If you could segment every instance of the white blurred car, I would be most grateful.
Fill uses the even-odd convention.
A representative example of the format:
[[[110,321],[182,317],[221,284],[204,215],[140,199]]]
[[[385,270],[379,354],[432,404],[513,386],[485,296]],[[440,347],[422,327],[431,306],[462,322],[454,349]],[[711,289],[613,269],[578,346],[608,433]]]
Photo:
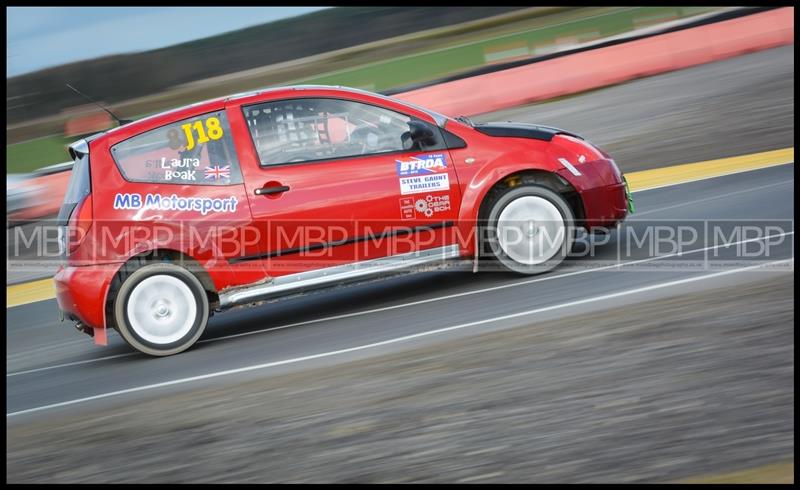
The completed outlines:
[[[7,226],[14,226],[22,223],[56,216],[64,196],[74,162],[66,162],[42,168],[32,173],[12,174],[7,174]]]

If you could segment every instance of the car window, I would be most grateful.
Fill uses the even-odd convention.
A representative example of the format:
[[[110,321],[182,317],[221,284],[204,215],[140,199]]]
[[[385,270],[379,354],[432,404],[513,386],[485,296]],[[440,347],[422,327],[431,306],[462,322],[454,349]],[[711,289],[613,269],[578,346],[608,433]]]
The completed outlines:
[[[220,185],[237,184],[242,182],[240,169],[227,117],[224,110],[187,119],[146,132],[112,146],[112,155],[120,171],[127,180],[135,182],[164,183],[204,185]]]
[[[386,153],[444,148],[439,140],[424,145],[412,141],[409,124],[413,120],[424,125],[428,124],[404,114],[376,106],[347,100],[324,98],[307,98],[277,101],[243,107],[245,118],[262,165],[264,166]],[[439,139],[441,134],[434,125],[428,125]]]

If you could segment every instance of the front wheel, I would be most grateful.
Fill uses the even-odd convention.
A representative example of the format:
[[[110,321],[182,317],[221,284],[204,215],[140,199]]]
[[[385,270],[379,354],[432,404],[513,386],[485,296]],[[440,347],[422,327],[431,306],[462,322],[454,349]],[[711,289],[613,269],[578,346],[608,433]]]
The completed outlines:
[[[195,276],[184,268],[168,263],[152,263],[138,268],[125,278],[118,291],[114,301],[113,314],[117,330],[127,343],[140,352],[154,356],[166,356],[176,354],[189,348],[197,341],[204,331],[209,319],[209,302],[203,286]]]
[[[550,189],[539,185],[523,185],[508,189],[495,197],[490,207],[486,232],[489,247],[492,254],[505,268],[514,272],[531,275],[546,272],[554,268],[563,261],[571,249],[574,239],[574,214],[569,205],[562,196]]]

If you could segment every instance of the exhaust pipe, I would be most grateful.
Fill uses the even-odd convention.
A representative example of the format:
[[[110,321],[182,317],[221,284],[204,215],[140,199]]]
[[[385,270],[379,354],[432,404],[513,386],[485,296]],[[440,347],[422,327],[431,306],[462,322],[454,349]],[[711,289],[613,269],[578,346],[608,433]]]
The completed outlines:
[[[76,321],[75,326],[74,324],[75,327],[78,331],[86,334],[93,338],[94,336],[94,329],[83,324],[79,321]]]

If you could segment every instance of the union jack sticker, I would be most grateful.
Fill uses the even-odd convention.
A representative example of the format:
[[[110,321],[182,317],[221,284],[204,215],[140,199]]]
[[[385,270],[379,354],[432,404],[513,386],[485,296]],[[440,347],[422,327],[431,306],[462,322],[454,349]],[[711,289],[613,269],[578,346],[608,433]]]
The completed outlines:
[[[219,180],[226,179],[230,179],[230,165],[228,165],[223,167],[219,166],[210,166],[204,169],[205,179]]]

